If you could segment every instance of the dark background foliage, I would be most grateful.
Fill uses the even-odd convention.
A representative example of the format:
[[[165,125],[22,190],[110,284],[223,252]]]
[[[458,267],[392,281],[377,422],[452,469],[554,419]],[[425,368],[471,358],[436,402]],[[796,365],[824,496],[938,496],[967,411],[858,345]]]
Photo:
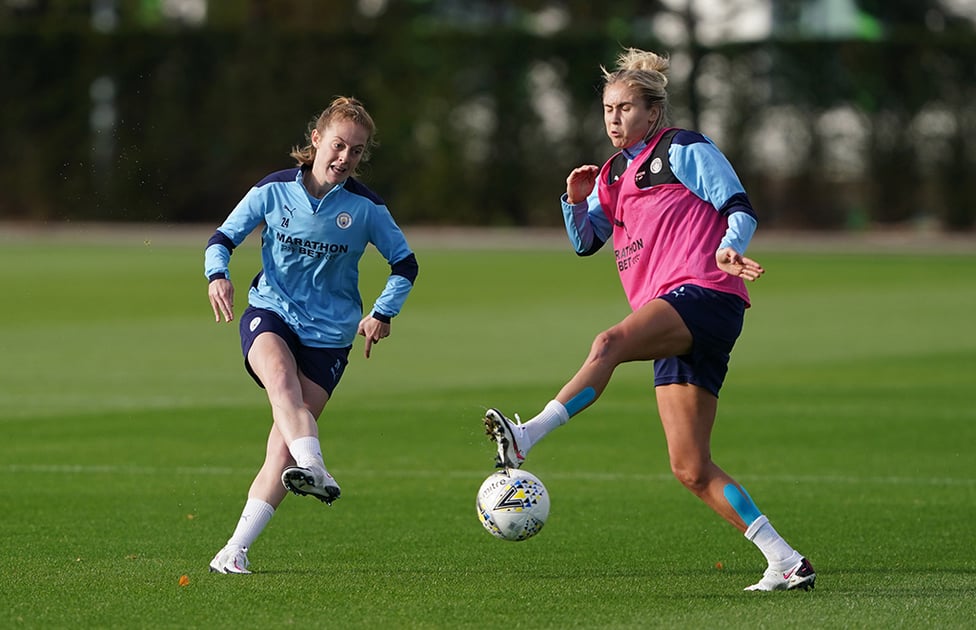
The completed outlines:
[[[934,2],[859,2],[860,32],[812,36],[804,26],[804,0],[775,3],[773,33],[759,41],[698,37],[702,14],[657,2],[360,1],[242,0],[209,3],[205,20],[192,23],[163,14],[164,0],[108,2],[115,21],[98,27],[93,16],[106,2],[9,0],[0,6],[0,220],[219,222],[249,187],[268,172],[291,166],[290,147],[304,143],[308,123],[338,93],[362,98],[378,123],[380,144],[361,178],[385,198],[401,224],[554,225],[560,220],[554,209],[568,170],[581,163],[602,163],[612,150],[602,131],[599,65],[612,66],[623,44],[670,53],[674,62],[670,89],[673,123],[698,129],[713,137],[735,165],[766,226],[789,228],[858,228],[923,222],[947,229],[971,229],[976,219],[976,120],[972,107],[976,77],[976,42],[972,23]],[[556,28],[541,28],[539,17],[557,9]],[[731,19],[748,2],[720,3]]]

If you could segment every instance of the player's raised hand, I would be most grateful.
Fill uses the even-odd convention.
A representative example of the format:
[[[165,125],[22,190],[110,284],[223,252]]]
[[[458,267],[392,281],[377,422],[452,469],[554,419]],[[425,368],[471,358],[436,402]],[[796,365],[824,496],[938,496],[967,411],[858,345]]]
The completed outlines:
[[[739,277],[745,280],[754,281],[765,273],[764,268],[757,262],[743,256],[730,247],[725,247],[716,251],[716,261],[719,268],[730,275]]]
[[[219,323],[222,315],[227,323],[232,321],[234,317],[233,309],[234,303],[234,287],[230,280],[219,278],[210,282],[208,289],[209,298],[215,317],[215,321]]]
[[[584,165],[572,170],[566,180],[567,190],[567,198],[568,202],[574,204],[579,203],[585,200],[594,188],[599,171],[599,167],[594,165]]]

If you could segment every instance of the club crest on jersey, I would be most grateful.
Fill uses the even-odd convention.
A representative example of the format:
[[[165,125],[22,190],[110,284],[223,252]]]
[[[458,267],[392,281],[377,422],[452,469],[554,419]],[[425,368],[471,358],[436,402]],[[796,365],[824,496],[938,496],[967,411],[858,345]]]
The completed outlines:
[[[651,163],[649,169],[652,174],[656,174],[661,172],[663,164],[660,157],[655,157]]]
[[[351,215],[347,212],[341,212],[336,218],[336,224],[339,228],[344,230],[348,228],[352,225],[353,220]]]

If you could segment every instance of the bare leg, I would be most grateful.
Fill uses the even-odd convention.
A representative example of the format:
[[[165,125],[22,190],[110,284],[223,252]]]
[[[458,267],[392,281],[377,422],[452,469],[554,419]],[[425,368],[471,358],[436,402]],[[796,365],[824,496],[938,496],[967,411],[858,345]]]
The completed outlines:
[[[287,493],[281,482],[282,471],[287,467],[296,464],[275,422],[270,431],[266,449],[266,457],[262,467],[253,481],[248,494],[248,498],[259,498],[276,509]],[[319,386],[300,373],[299,380],[305,408],[316,419],[322,412],[329,398],[328,394]]]
[[[266,389],[276,427],[286,445],[301,437],[319,437],[316,419],[328,397],[323,389],[301,377],[294,358],[285,341],[273,333],[263,333],[256,337],[248,354],[248,361]],[[314,399],[306,402],[306,395]]]
[[[267,442],[265,461],[253,480],[248,492],[248,500],[232,536],[225,548],[220,551],[211,563],[212,570],[223,572],[245,572],[247,567],[246,549],[256,540],[288,492],[280,480],[284,469],[295,464],[295,460],[279,428],[280,415],[272,425]],[[296,367],[294,380],[298,385],[304,412],[313,419],[313,424],[324,408],[329,396],[322,388],[298,372]],[[262,376],[262,383],[271,382],[274,390],[278,382],[265,371],[275,363],[271,361],[261,365],[264,372],[255,371]],[[283,406],[272,403],[273,409],[280,410]],[[269,398],[277,395],[269,391]],[[280,364],[287,366],[288,362],[284,361]],[[285,388],[293,386],[288,383]],[[289,351],[286,356],[292,357]]]
[[[682,484],[741,532],[745,532],[748,524],[744,522],[726,498],[724,489],[730,484],[739,487],[734,480],[711,460],[710,439],[717,411],[717,398],[706,390],[690,384],[673,384],[656,387],[658,407],[667,442],[672,472]]]
[[[661,357],[679,355],[688,351],[692,343],[691,335],[677,311],[664,300],[653,300],[612,327],[596,336],[586,359],[574,376],[542,410],[527,422],[517,425],[502,417],[497,410],[489,409],[484,418],[488,434],[496,443],[498,450],[496,462],[501,465],[519,465],[531,448],[551,432],[595,402],[604,391],[618,365],[625,362],[650,360]]]
[[[595,338],[588,356],[576,374],[559,392],[555,399],[565,404],[586,388],[592,388],[594,392],[593,400],[582,408],[596,400],[604,391],[616,367],[622,363],[633,361],[644,361],[662,357],[680,355],[691,347],[692,340],[691,335],[681,318],[671,305],[662,300],[653,300]]]
[[[281,482],[281,474],[284,468],[294,464],[294,460],[276,426],[272,426],[267,442],[266,457],[262,466],[251,484],[248,494],[248,498],[254,498],[262,500],[277,509],[287,492]]]

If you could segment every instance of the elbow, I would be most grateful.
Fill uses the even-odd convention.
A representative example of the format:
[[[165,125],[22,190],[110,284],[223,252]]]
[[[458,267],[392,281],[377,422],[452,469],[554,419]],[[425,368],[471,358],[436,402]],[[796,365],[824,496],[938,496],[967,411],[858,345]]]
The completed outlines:
[[[419,266],[415,254],[411,253],[406,257],[391,265],[391,274],[400,276],[408,280],[413,285],[419,272]]]
[[[582,247],[582,244],[576,247],[575,250],[578,257],[587,257],[592,255],[601,249],[605,242],[595,238],[592,243],[587,247]]]

